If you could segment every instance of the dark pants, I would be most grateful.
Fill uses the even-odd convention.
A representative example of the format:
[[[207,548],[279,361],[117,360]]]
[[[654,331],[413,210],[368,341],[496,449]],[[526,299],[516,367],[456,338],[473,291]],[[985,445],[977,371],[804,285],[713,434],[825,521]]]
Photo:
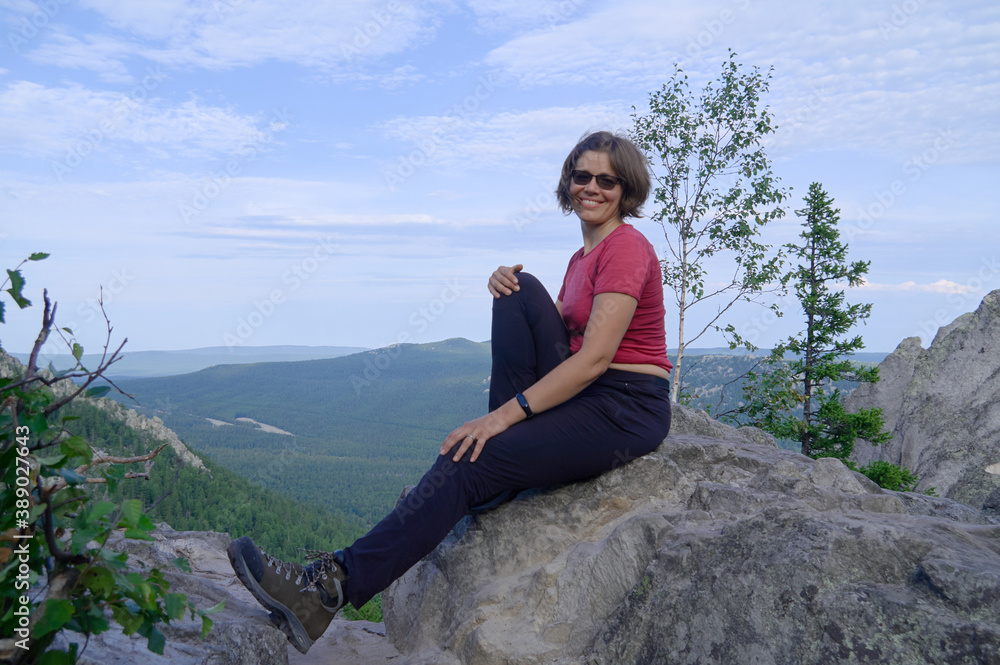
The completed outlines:
[[[546,487],[593,477],[656,449],[670,428],[669,383],[662,377],[610,369],[572,399],[515,425],[489,440],[475,463],[469,463],[469,451],[458,464],[451,461],[453,452],[439,458],[405,499],[367,534],[343,551],[348,575],[347,600],[358,608],[433,550],[465,515],[484,506],[496,504],[524,489]],[[519,292],[494,300],[492,338],[493,365],[490,389],[490,410],[494,410],[537,381],[569,355],[568,332],[549,295],[537,279],[526,273],[519,273]]]

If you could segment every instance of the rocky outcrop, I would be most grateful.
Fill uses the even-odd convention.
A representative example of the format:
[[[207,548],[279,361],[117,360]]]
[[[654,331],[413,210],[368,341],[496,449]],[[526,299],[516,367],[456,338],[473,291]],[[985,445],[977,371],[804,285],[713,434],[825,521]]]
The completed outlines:
[[[201,459],[187,448],[174,431],[166,427],[162,420],[158,417],[149,418],[108,398],[87,400],[108,413],[112,419],[123,422],[130,428],[141,433],[151,440],[167,442],[180,459],[188,466],[199,469],[204,472],[208,472]]]
[[[91,638],[78,665],[158,665],[165,662],[175,665],[288,665],[287,641],[283,633],[271,625],[266,613],[234,577],[225,551],[230,539],[228,535],[208,532],[178,532],[161,523],[153,534],[155,541],[124,540],[117,532],[108,542],[109,549],[128,552],[130,568],[141,570],[156,567],[165,573],[172,593],[183,593],[200,608],[206,609],[224,601],[226,609],[210,616],[215,624],[205,640],[200,638],[201,620],[192,621],[188,615],[170,625],[159,625],[167,639],[163,656],[149,652],[145,638],[136,635],[131,637],[122,634],[120,625],[113,622],[109,630]],[[188,558],[193,574],[184,573],[171,563],[177,557]],[[82,635],[64,631],[58,639],[64,644],[68,640],[81,642]]]
[[[748,426],[737,428],[724,424],[710,417],[705,411],[674,404],[672,408],[672,415],[670,429],[670,434],[675,436],[682,435],[697,435],[761,445],[774,448],[778,447],[776,440],[772,435],[763,430],[756,427]]]
[[[166,442],[183,462],[189,466],[208,472],[201,459],[187,448],[175,433],[167,427],[159,417],[149,418],[123,406],[117,402],[108,398],[92,398],[78,397],[75,402],[91,404],[104,411],[114,420],[124,423],[132,429],[143,434],[150,441],[149,450],[155,447],[154,441]],[[25,371],[24,366],[15,358],[0,350],[0,377],[24,376]],[[77,388],[71,381],[63,381],[53,384],[53,390],[57,396],[67,395]],[[41,370],[40,374],[49,378],[54,378],[49,370]]]
[[[970,507],[942,498],[884,491],[835,459],[814,460],[793,452],[747,442],[732,430],[724,439],[672,432],[657,451],[590,481],[525,495],[489,513],[467,519],[431,554],[382,595],[388,636],[412,665],[439,664],[716,663],[1000,663],[1000,523]]]
[[[939,331],[929,348],[922,349],[918,338],[905,339],[880,366],[880,381],[875,384],[862,384],[845,402],[850,411],[878,407],[883,410],[887,430],[894,435],[889,442],[875,447],[861,440],[856,444],[853,458],[862,465],[874,460],[885,460],[912,470],[920,477],[919,490],[935,487],[939,494],[994,513],[1000,512],[1000,344],[1000,293],[1000,289],[987,295],[977,310],[963,315]]]

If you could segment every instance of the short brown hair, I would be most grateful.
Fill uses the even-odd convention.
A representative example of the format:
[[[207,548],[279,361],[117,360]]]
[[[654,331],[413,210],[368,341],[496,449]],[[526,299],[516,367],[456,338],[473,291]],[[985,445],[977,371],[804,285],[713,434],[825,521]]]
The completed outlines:
[[[651,188],[651,182],[646,158],[631,140],[626,137],[606,131],[597,131],[584,136],[568,155],[563,165],[560,180],[556,192],[560,207],[567,214],[573,211],[572,200],[570,196],[570,176],[582,154],[588,151],[600,152],[608,155],[615,175],[619,177],[622,187],[622,195],[619,207],[619,214],[623,220],[628,217],[641,217],[641,207],[648,196]]]

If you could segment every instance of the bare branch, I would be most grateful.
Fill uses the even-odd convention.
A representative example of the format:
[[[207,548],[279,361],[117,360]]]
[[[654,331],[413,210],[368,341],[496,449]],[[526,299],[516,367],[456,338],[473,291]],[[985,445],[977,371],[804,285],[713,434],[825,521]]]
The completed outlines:
[[[739,407],[722,412],[720,410],[725,397],[726,388],[737,382],[750,376],[764,361],[767,357],[760,357],[747,371],[740,375],[725,383],[721,387],[720,396],[715,408],[715,418],[717,419],[723,416],[727,416],[738,411]]]
[[[87,464],[77,467],[75,471],[81,474],[96,465],[105,464],[128,464],[146,461],[144,472],[128,472],[124,475],[124,479],[136,479],[140,478],[148,480],[152,467],[152,460],[169,444],[164,443],[152,451],[144,455],[129,458],[103,457],[93,460]],[[51,485],[48,491],[50,495],[63,489],[69,485],[65,480],[59,479]],[[107,482],[105,478],[88,477],[82,484],[101,484]]]
[[[76,469],[76,473],[82,473],[87,470],[96,465],[103,464],[127,464],[145,461],[150,461],[154,458],[169,444],[165,442],[152,451],[144,455],[126,458],[120,457],[106,457],[96,458],[89,463],[81,466]]]
[[[47,293],[47,289],[43,289],[43,299],[44,303],[42,325],[38,335],[30,353],[24,382],[28,382],[34,377],[37,372],[37,359],[42,347],[46,343],[55,319],[57,304],[52,304]]]

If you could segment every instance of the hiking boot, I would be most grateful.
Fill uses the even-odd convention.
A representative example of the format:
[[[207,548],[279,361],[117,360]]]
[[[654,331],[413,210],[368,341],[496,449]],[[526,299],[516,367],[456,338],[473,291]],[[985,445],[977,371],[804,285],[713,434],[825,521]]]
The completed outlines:
[[[232,541],[227,550],[233,568],[238,578],[261,604],[269,610],[272,622],[283,631],[296,649],[305,654],[316,640],[321,636],[345,601],[342,583],[347,578],[339,553],[307,551],[307,557],[315,560],[307,566],[284,562],[268,555],[249,538],[245,536]]]

